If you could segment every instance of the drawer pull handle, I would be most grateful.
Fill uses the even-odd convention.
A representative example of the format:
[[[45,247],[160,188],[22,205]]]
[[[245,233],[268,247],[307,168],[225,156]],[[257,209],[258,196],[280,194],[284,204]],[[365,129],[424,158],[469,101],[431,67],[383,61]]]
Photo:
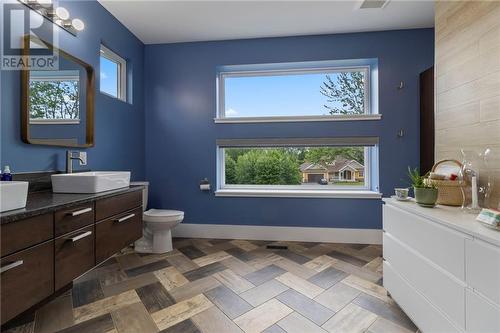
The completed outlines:
[[[72,240],[70,241],[75,242],[91,235],[92,235],[92,231],[89,231],[85,232],[74,237],[70,238],[68,238],[68,240]]]
[[[118,219],[115,221],[119,223],[124,222],[127,220],[131,219],[131,218],[135,217],[135,214],[130,214],[126,216]]]
[[[16,267],[23,265],[23,260],[20,260],[16,261],[1,267],[0,270],[0,274],[1,274],[5,272]]]
[[[68,215],[70,215],[74,217],[77,216],[84,214],[88,212],[92,211],[92,208],[88,207],[90,208],[86,208],[72,212],[68,213]]]

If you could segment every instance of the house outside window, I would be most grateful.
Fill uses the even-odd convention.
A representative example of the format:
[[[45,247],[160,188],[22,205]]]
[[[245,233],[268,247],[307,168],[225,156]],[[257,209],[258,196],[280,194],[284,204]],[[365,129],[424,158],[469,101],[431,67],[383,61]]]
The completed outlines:
[[[236,139],[218,140],[218,181],[216,194],[220,196],[248,195],[263,196],[347,196],[356,194],[371,197],[377,195],[374,190],[376,186],[369,175],[373,172],[373,163],[377,150],[378,138],[325,138],[303,139],[292,138],[272,139]]]

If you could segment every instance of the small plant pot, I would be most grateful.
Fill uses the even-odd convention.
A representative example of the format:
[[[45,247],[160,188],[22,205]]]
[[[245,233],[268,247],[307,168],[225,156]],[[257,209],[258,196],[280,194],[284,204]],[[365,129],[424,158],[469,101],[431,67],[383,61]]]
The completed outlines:
[[[434,188],[418,188],[414,187],[415,199],[417,203],[421,206],[426,207],[435,207],[438,196],[438,189]]]

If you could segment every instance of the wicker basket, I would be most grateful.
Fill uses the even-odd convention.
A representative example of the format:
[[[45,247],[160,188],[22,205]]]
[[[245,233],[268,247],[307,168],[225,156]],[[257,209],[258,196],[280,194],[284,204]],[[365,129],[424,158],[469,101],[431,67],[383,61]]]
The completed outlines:
[[[426,182],[433,185],[438,188],[438,196],[437,203],[442,205],[455,206],[461,206],[463,202],[463,196],[462,187],[467,186],[463,181],[455,180],[454,181],[448,180],[438,180],[427,178]],[[462,164],[458,161],[454,160],[442,160],[433,165],[431,172],[434,172],[440,164],[452,162],[461,168]]]

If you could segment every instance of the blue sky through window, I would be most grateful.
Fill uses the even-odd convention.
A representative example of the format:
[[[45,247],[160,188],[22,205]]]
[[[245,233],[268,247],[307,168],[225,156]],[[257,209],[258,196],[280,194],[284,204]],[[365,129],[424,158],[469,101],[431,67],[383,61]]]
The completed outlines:
[[[114,97],[118,97],[118,64],[102,56],[100,58],[100,91],[104,92]]]
[[[327,74],[321,73],[316,73],[312,74],[301,74],[291,75],[230,77],[225,78],[225,117],[254,117],[277,116],[307,116],[330,115],[324,104],[332,104],[327,102],[327,98],[320,93],[320,88],[325,80]],[[330,76],[335,82],[338,74],[334,73],[329,73]]]

